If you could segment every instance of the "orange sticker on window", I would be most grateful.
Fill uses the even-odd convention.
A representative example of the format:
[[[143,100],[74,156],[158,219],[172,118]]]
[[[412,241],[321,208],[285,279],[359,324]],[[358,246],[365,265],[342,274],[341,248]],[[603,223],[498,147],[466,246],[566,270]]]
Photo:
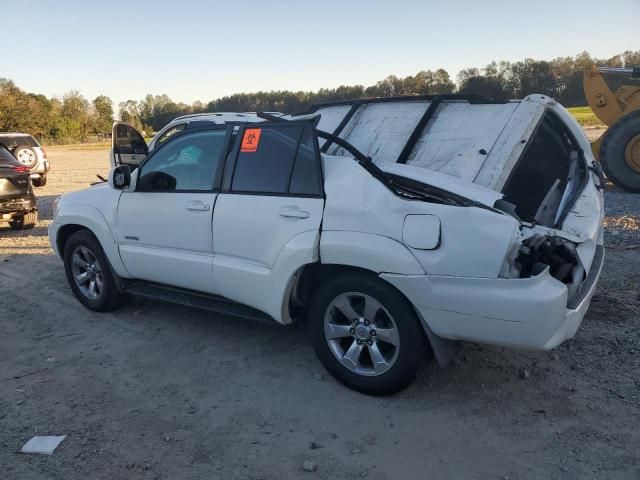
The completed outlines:
[[[249,153],[256,152],[258,147],[259,141],[261,134],[261,128],[250,128],[245,130],[241,146],[241,152]]]

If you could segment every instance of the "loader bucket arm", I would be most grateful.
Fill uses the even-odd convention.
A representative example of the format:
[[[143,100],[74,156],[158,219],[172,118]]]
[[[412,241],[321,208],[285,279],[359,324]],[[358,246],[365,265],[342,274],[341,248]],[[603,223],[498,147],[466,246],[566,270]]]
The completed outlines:
[[[623,116],[633,111],[640,109],[640,70],[636,68],[619,68],[593,67],[584,71],[583,78],[583,86],[586,99],[594,114],[606,125],[610,127]],[[603,78],[603,74],[622,75],[629,77],[629,83],[621,86],[613,93]]]

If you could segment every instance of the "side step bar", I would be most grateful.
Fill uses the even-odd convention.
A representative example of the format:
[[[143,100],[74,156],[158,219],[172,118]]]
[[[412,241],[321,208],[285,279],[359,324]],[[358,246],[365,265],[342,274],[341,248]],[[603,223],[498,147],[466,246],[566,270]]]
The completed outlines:
[[[147,282],[135,282],[126,286],[124,291],[131,295],[146,299],[166,302],[209,311],[221,314],[245,318],[253,320],[268,322],[269,324],[277,323],[272,317],[254,308],[231,301],[223,297],[188,290],[164,285]]]

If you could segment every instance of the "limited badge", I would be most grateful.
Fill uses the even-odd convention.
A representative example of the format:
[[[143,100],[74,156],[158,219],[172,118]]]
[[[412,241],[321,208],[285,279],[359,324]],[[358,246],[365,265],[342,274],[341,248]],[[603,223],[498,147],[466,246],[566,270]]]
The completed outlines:
[[[259,141],[261,134],[261,128],[250,128],[245,130],[241,146],[241,152],[248,153],[256,152],[258,147]]]

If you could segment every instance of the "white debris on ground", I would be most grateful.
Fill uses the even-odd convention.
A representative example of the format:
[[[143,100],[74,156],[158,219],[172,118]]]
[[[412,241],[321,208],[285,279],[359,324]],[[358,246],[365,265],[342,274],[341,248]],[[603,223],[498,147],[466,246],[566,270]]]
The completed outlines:
[[[33,436],[22,448],[20,453],[31,454],[40,454],[49,455],[53,453],[53,452],[66,437],[66,434],[61,436]]]

